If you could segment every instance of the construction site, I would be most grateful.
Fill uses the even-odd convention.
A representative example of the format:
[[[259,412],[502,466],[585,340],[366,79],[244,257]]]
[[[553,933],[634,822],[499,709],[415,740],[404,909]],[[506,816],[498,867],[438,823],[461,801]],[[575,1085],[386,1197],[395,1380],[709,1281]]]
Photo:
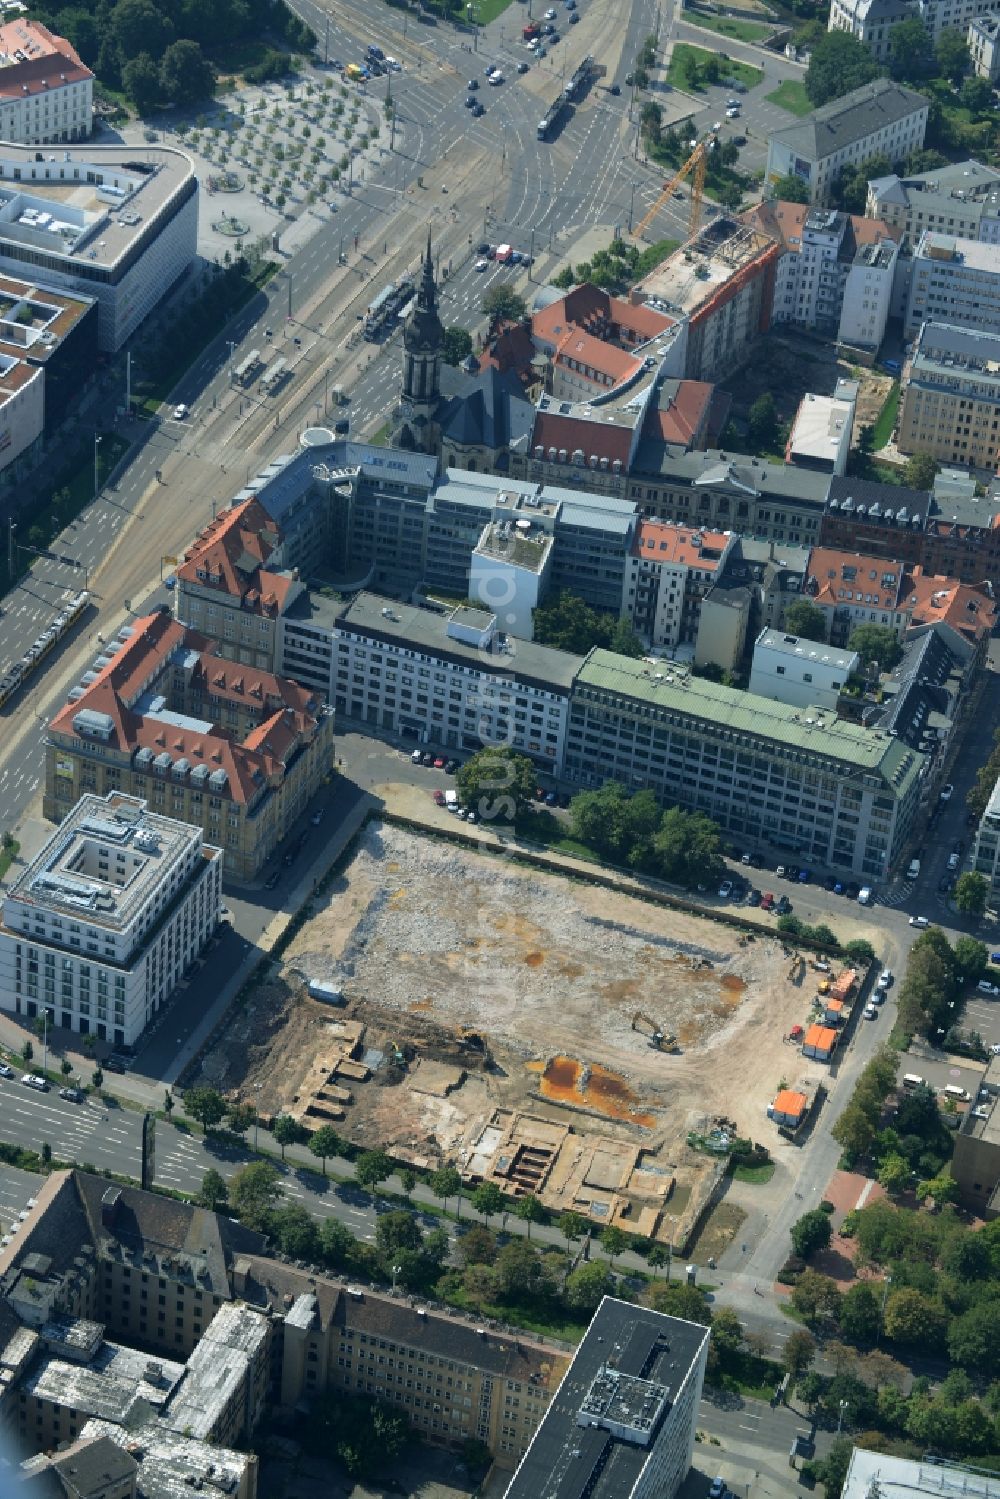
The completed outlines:
[[[285,952],[201,1061],[197,1080],[254,1104],[263,1117],[289,1112],[312,1130],[328,1122],[344,1137],[424,1168],[454,1163],[470,1184],[492,1179],[513,1197],[531,1190],[554,1212],[573,1208],[600,1225],[613,1223],[684,1248],[725,1168],[728,1141],[738,1136],[771,1140],[766,1113],[788,1063],[787,1035],[807,995],[805,963],[766,932],[755,938],[719,922],[531,869],[523,864],[389,825],[368,823],[349,863]]]

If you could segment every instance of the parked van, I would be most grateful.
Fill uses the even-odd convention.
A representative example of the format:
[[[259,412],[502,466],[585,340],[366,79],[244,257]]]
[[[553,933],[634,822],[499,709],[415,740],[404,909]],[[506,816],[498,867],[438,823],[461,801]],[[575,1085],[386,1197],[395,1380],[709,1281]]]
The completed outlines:
[[[903,1075],[902,1082],[904,1089],[912,1090],[925,1085],[925,1080],[921,1075],[907,1073]]]
[[[865,905],[869,905],[873,903],[873,894],[872,887],[868,886],[864,886],[859,891],[857,899],[859,904]]]
[[[964,1089],[955,1085],[946,1085],[943,1090],[944,1096],[957,1102],[968,1102],[970,1097],[969,1093]]]
[[[457,810],[458,804],[458,797],[457,792],[453,789],[447,789],[444,794],[444,799],[446,807],[450,810]]]
[[[921,868],[920,859],[915,857],[911,860],[907,870],[907,879],[915,879],[919,877]]]

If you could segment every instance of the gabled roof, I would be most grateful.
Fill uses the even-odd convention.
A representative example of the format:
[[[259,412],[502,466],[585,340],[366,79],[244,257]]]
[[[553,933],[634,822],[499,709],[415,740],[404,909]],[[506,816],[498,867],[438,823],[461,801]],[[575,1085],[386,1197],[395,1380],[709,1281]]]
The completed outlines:
[[[177,569],[179,582],[199,587],[214,587],[232,597],[241,599],[250,612],[271,614],[281,611],[290,593],[299,591],[302,585],[292,576],[266,566],[281,544],[281,532],[259,500],[251,498],[224,511],[197,537]]]
[[[644,430],[644,437],[653,438],[690,447],[700,433],[707,428],[715,387],[709,383],[687,379],[669,380],[663,382],[660,389],[658,404],[649,408]]]
[[[624,466],[628,461],[633,434],[631,429],[618,423],[603,422],[596,413],[592,420],[563,414],[549,410],[535,412],[531,447],[542,446],[546,449],[566,450],[568,455],[581,449],[588,460],[592,454],[611,462],[618,461]]]
[[[810,553],[805,588],[806,596],[819,607],[834,608],[850,602],[870,602],[873,608],[892,611],[902,608],[905,573],[904,563],[854,552],[826,547],[814,547]]]
[[[557,365],[572,362],[576,365],[586,366],[586,372],[593,371],[598,375],[607,376],[609,389],[630,378],[642,368],[643,360],[635,354],[621,349],[611,343],[578,328],[574,328],[567,331],[558,342],[553,360]]]
[[[506,448],[510,443],[530,432],[535,410],[524,397],[523,387],[513,374],[503,373],[489,364],[470,384],[471,388],[464,394],[456,396],[445,404],[438,419],[443,437],[459,445],[481,446],[495,450]]]
[[[975,641],[994,630],[997,618],[997,606],[984,591],[951,578],[925,574],[918,566],[907,579],[909,586],[904,599],[913,624],[945,623],[949,625],[967,640]]]

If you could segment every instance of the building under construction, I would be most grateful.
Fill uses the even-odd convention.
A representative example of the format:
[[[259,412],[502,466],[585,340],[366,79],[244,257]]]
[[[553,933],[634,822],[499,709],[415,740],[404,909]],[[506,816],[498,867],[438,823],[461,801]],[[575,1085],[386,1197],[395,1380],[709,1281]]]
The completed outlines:
[[[685,321],[688,329],[684,376],[709,382],[726,378],[746,360],[756,338],[769,328],[776,266],[781,250],[772,238],[759,229],[722,214],[703,227],[643,279],[632,291],[632,302],[642,302]]]

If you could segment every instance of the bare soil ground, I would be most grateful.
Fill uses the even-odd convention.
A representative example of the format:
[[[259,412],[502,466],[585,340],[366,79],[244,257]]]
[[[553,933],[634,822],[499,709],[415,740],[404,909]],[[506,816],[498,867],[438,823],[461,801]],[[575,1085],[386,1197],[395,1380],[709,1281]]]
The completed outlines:
[[[463,1086],[442,1096],[384,1082],[404,1082],[405,1075],[390,1066],[354,1089],[344,1132],[391,1141],[432,1142],[447,1153],[471,1122],[497,1105],[538,1108],[543,1092],[556,1101],[565,1076],[573,1099],[592,1116],[641,1128],[650,1145],[678,1139],[717,1115],[734,1120],[742,1134],[758,1137],[779,1080],[797,1072],[801,1060],[782,1039],[808,1009],[809,983],[778,940],[764,936],[742,946],[739,934],[719,923],[662,908],[389,826],[369,824],[345,873],[290,948],[282,972],[262,987],[202,1064],[202,1080],[255,1101],[265,1115],[293,1105],[314,1057],[344,1013],[307,999],[304,979],[332,980],[342,987],[349,1015],[367,1022],[364,1045],[454,1063],[468,1072]],[[650,1047],[646,1020],[631,1028],[637,1011],[677,1038],[681,1054],[669,1055]],[[465,1039],[468,1031],[487,1038],[496,1066],[488,1071]]]
[[[803,394],[808,391],[816,394],[833,395],[838,379],[857,379],[861,386],[855,414],[855,430],[875,422],[892,386],[892,378],[885,373],[853,365],[850,361],[838,356],[835,349],[789,329],[767,335],[767,357],[754,361],[726,386],[734,397],[734,415],[745,417],[757,396],[769,391],[773,395],[780,420],[787,423],[793,419]]]

